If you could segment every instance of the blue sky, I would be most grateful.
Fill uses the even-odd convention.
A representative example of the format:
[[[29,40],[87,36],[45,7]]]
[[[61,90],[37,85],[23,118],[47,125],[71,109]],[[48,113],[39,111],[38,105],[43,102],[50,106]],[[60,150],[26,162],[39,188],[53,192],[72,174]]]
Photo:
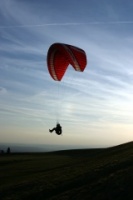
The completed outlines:
[[[68,146],[66,145],[89,147],[111,146],[126,142],[133,140],[133,12],[133,2],[129,0],[85,0],[81,1],[75,0],[4,0],[0,0],[0,128],[0,141],[4,143],[44,144]],[[85,50],[87,57],[87,67],[83,73],[75,72],[70,65],[62,81],[58,82],[54,81],[48,73],[46,59],[48,49],[54,42],[59,42],[73,45],[81,48]],[[58,118],[63,128],[63,136],[58,136],[47,131],[55,125]]]

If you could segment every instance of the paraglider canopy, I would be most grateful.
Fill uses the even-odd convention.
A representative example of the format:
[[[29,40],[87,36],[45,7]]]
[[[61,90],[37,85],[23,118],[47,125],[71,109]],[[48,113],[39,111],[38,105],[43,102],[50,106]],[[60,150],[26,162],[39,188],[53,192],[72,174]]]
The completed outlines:
[[[69,64],[71,64],[76,71],[78,71],[83,72],[85,68],[87,63],[87,59],[86,56],[85,51],[77,47],[71,45],[60,43],[55,43],[50,46],[50,47],[47,54],[47,62],[48,70],[52,78],[57,81],[61,81],[66,71]]]

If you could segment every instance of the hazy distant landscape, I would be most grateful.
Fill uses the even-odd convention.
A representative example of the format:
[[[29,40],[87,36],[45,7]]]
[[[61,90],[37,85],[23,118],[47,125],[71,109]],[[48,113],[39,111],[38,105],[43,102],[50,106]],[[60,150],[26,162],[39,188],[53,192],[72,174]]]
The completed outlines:
[[[15,153],[16,151],[16,153],[19,152],[43,152],[54,151],[59,149],[63,149],[63,146],[59,145],[45,145],[47,144],[43,145],[45,144],[40,145],[34,144],[29,145],[27,144],[16,144],[8,143],[2,144],[1,142],[0,147],[1,150],[2,148],[5,152],[8,146],[12,149],[10,150]]]
[[[66,150],[42,153],[12,153],[8,155],[6,154],[0,155],[0,178],[1,182],[0,187],[0,194],[1,200],[34,199],[32,200],[39,199],[47,199],[51,200],[58,199],[83,199],[110,200],[115,199],[119,200],[124,199],[133,199],[133,191],[132,193],[133,185],[133,142],[128,143],[109,148],[89,149]]]
[[[50,144],[52,145],[48,144],[29,144],[31,145],[27,144],[23,144],[7,143],[0,143],[0,150],[4,150],[5,153],[8,147],[10,147],[11,151],[11,152],[15,153],[28,152],[26,153],[31,152],[48,152],[60,150],[74,149],[78,149],[93,148],[97,148],[97,146],[91,145],[86,146],[80,145],[56,145]],[[99,149],[99,146],[98,147]]]

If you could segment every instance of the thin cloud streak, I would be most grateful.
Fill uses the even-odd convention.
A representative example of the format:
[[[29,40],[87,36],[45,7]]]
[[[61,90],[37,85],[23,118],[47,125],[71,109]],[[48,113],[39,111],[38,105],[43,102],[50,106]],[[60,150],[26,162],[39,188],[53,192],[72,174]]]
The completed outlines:
[[[77,26],[84,25],[82,26],[87,25],[110,25],[108,24],[112,25],[115,24],[113,25],[118,24],[133,24],[133,21],[99,21],[93,22],[93,21],[91,22],[73,22],[57,23],[53,23],[39,24],[29,25],[31,24],[27,25],[26,24],[24,25],[14,25],[4,26],[0,26],[0,29],[4,29],[17,28],[29,28],[38,27],[53,26]]]

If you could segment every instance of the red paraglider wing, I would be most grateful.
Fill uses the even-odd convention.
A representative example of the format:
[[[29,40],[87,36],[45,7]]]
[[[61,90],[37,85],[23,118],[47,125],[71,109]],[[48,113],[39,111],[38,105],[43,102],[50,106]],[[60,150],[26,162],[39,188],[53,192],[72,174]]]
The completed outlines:
[[[57,81],[60,81],[64,75],[65,72],[69,64],[71,64],[76,71],[84,71],[85,67],[86,67],[87,61],[85,52],[81,49],[77,47],[66,44],[59,43],[55,43],[51,45],[48,51],[47,58],[47,63],[49,72],[52,78]]]

